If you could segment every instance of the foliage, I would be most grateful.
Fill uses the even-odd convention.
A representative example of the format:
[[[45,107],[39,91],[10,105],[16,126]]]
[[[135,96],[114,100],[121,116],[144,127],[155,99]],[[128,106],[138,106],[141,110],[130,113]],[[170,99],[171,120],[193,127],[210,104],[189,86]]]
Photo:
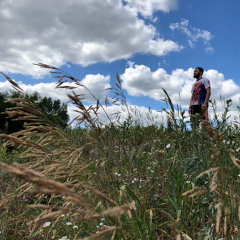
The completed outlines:
[[[49,97],[41,97],[36,91],[32,94],[22,94],[21,92],[13,91],[9,91],[11,92],[0,93],[0,120],[1,124],[0,127],[0,132],[4,132],[10,134],[18,131],[22,129],[24,125],[24,121],[16,121],[15,122],[13,118],[9,118],[5,111],[9,108],[17,107],[15,106],[17,105],[10,101],[10,99],[14,99],[21,98],[27,99],[34,103],[39,110],[42,111],[46,118],[54,124],[59,126],[64,129],[66,127],[69,120],[69,116],[67,113],[67,106],[65,103],[61,103],[60,100],[54,100]]]
[[[21,118],[29,119],[24,130],[10,135],[0,135],[1,139],[7,139],[21,148],[15,152],[7,152],[3,146],[0,150],[3,188],[0,206],[2,210],[1,229],[2,239],[44,239],[134,239],[154,240],[159,239],[198,239],[202,240],[229,239],[240,239],[239,211],[240,207],[239,196],[240,167],[239,162],[240,153],[239,122],[231,124],[226,120],[230,105],[225,109],[226,114],[222,115],[222,120],[217,115],[213,126],[208,122],[202,122],[202,128],[195,127],[193,131],[187,127],[186,117],[180,108],[176,118],[174,107],[166,91],[166,100],[171,110],[163,109],[170,118],[166,128],[162,123],[143,126],[140,119],[134,119],[141,116],[128,106],[122,92],[121,83],[117,75],[117,82],[114,87],[115,95],[113,101],[122,106],[122,110],[127,112],[127,118],[124,122],[118,121],[118,113],[115,121],[108,116],[111,121],[109,125],[103,127],[98,118],[98,110],[107,106],[107,100],[104,107],[96,98],[96,104],[86,108],[78,96],[74,92],[69,97],[76,107],[80,115],[75,119],[79,124],[76,128],[59,129],[45,118],[28,99],[14,101],[19,107],[19,112],[13,111],[8,113],[18,117],[17,113],[21,112]],[[39,65],[53,70],[59,80],[57,86],[61,87],[68,80],[76,86],[89,90],[74,78],[58,69],[47,65]],[[4,172],[10,173],[22,181],[17,181]],[[18,164],[12,165],[13,160]]]

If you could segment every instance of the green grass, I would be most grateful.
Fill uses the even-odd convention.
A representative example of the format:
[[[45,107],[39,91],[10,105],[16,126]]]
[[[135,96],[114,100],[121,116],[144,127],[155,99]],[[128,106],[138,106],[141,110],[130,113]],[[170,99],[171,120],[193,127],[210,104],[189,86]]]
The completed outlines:
[[[83,118],[81,123],[85,123],[90,127],[61,130],[40,121],[27,124],[23,134],[16,137],[23,141],[20,148],[9,152],[1,145],[0,152],[1,162],[11,165],[15,162],[22,164],[8,170],[4,164],[2,168],[24,180],[19,180],[1,170],[1,193],[2,197],[0,231],[1,239],[120,239],[139,240],[174,239],[214,240],[221,239],[240,239],[240,184],[240,168],[238,159],[240,159],[240,140],[239,121],[230,123],[226,117],[230,107],[230,101],[226,102],[223,115],[214,117],[212,123],[202,122],[202,128],[188,129],[184,111],[179,111],[178,119],[170,112],[175,110],[167,98],[171,107],[167,126],[161,123],[144,126],[138,121],[132,120],[139,115],[128,108],[129,117],[122,123],[112,123],[106,126],[102,127],[92,120]],[[85,117],[90,118],[83,106],[76,101],[73,95],[73,100]],[[50,222],[49,226],[43,227],[45,222]],[[127,106],[123,99],[122,105]],[[26,170],[32,168],[35,172]],[[5,139],[9,137],[1,135]],[[38,176],[36,172],[43,174]]]

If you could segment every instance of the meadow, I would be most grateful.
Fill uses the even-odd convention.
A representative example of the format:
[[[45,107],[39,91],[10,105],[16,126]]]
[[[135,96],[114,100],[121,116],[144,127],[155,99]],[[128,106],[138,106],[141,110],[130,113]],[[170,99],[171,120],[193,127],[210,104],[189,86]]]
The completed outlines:
[[[240,125],[239,118],[230,122],[227,115],[231,107],[231,100],[223,100],[223,114],[217,116],[215,102],[210,103],[215,113],[210,122],[202,121],[199,128],[194,124],[190,127],[186,119],[187,113],[179,107],[175,110],[167,91],[165,100],[168,107],[163,109],[168,117],[167,124],[151,122],[151,111],[149,113],[147,126],[142,125],[140,120],[141,114],[129,108],[121,86],[121,82],[117,75],[117,83],[111,89],[116,93],[112,100],[114,104],[121,105],[128,117],[122,122],[118,121],[118,114],[114,120],[107,115],[108,98],[103,104],[96,99],[96,103],[88,108],[84,106],[81,97],[74,93],[73,87],[85,87],[73,77],[56,68],[47,65],[39,64],[40,67],[49,68],[58,80],[56,87],[72,89],[73,93],[68,95],[80,116],[73,120],[75,127],[70,126],[63,130],[52,124],[40,110],[30,100],[18,98],[10,100],[17,105],[6,112],[12,117],[26,122],[25,127],[22,131],[9,135],[1,134],[0,150],[1,202],[0,239],[44,239],[71,240],[75,239],[162,240],[166,239],[207,240],[240,239]],[[99,109],[104,110],[110,122],[107,126],[99,123],[98,113]],[[22,92],[21,87],[6,76],[16,90]],[[12,149],[8,150],[11,142]]]

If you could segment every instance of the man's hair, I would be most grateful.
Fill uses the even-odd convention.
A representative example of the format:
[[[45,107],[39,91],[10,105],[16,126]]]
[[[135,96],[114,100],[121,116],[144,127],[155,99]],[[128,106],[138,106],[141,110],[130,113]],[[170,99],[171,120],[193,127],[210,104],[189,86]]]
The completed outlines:
[[[204,70],[202,67],[195,67],[195,69],[199,69],[199,70],[202,74],[203,76]]]

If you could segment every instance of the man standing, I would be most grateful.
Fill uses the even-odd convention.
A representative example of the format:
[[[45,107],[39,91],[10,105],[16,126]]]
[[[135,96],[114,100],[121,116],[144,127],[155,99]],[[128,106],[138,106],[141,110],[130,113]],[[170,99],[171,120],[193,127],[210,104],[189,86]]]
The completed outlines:
[[[192,92],[191,100],[190,98],[189,112],[191,115],[200,114],[201,118],[208,121],[208,103],[211,93],[210,82],[207,78],[203,78],[202,76],[204,71],[202,67],[197,67],[194,69],[194,73],[193,77],[196,78],[196,82],[193,84],[191,94]]]

